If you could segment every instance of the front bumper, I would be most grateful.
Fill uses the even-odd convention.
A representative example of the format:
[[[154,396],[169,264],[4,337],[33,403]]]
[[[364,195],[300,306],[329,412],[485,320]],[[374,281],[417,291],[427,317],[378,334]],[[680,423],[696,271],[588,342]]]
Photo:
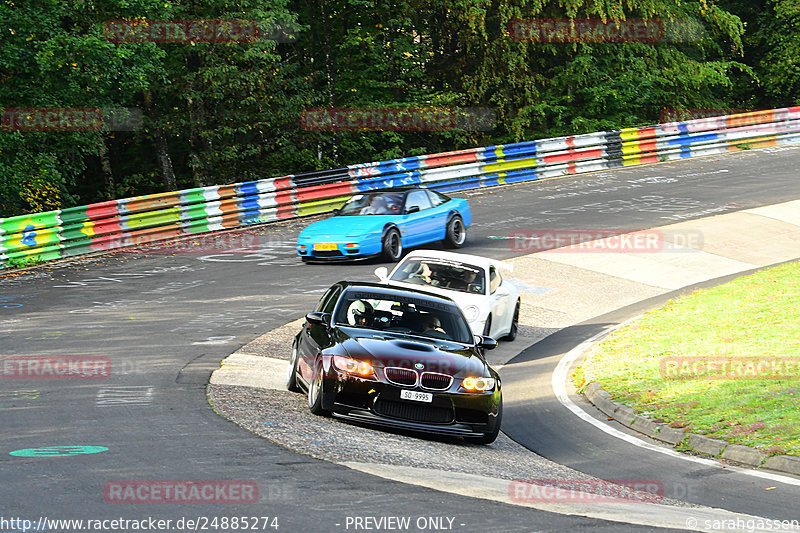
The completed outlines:
[[[501,395],[499,384],[494,391],[483,393],[470,393],[454,391],[459,385],[453,385],[449,391],[436,391],[398,386],[385,382],[362,379],[340,374],[334,370],[332,378],[328,380],[328,398],[331,403],[330,408],[334,415],[369,424],[429,433],[458,436],[480,436],[493,431],[497,423],[497,416]],[[400,391],[406,389],[432,393],[433,401],[429,403],[400,399]]]
[[[314,241],[307,240],[297,243],[296,249],[298,256],[305,260],[323,261],[328,260],[343,260],[373,256],[381,253],[381,242],[378,240],[377,244],[369,241],[359,240],[345,240],[338,242],[315,243]],[[337,247],[332,250],[319,250],[314,246],[318,244],[334,245]]]

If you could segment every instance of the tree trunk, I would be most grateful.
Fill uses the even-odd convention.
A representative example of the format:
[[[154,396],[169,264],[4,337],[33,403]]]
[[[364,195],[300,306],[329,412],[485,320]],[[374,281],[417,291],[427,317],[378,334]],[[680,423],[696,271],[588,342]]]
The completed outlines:
[[[192,172],[193,183],[195,187],[204,187],[209,185],[208,170],[203,155],[209,153],[210,141],[204,142],[200,134],[208,128],[206,117],[205,104],[201,95],[197,95],[195,88],[198,73],[202,65],[202,61],[198,53],[190,49],[185,52],[184,58],[187,70],[191,75],[190,82],[186,92],[186,99],[189,118],[189,133],[188,137],[190,150],[188,162]]]
[[[321,0],[321,12],[323,23],[324,48],[328,101],[328,106],[333,109],[336,105],[335,90],[335,82],[333,73],[333,69],[331,47],[331,21],[328,7],[327,0]],[[335,131],[333,132],[332,157],[333,161],[338,164],[338,136]]]
[[[177,189],[176,181],[172,163],[169,153],[166,139],[162,132],[159,132],[157,140],[158,157],[162,168],[163,183],[166,191],[173,191]]]
[[[108,148],[106,144],[106,139],[105,135],[102,135],[98,143],[98,153],[100,160],[101,168],[104,179],[105,186],[104,197],[105,200],[113,200],[116,196],[115,180],[113,175],[109,156],[108,155]]]
[[[159,163],[162,171],[162,182],[165,191],[173,191],[177,189],[176,180],[172,163],[171,158],[169,154],[167,141],[160,123],[160,115],[156,109],[152,104],[152,95],[150,91],[145,91],[144,96],[145,107],[153,122],[156,135],[155,141]]]

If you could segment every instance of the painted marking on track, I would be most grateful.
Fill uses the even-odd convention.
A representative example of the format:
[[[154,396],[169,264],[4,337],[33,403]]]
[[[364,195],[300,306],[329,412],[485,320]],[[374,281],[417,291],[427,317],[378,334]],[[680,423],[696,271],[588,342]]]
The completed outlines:
[[[545,215],[572,215],[578,213],[599,213],[614,214],[628,212],[641,212],[664,213],[684,212],[693,209],[706,207],[701,201],[684,197],[666,197],[658,195],[647,195],[623,200],[619,199],[565,207],[541,212]]]
[[[54,446],[38,448],[32,448],[16,450],[9,453],[10,455],[20,457],[61,457],[77,455],[92,454],[108,451],[108,447],[100,446],[73,445],[75,446]]]
[[[108,285],[109,282],[117,283],[121,283],[131,279],[139,279],[169,273],[186,273],[205,269],[205,267],[176,266],[172,267],[160,267],[136,273],[114,273],[107,276],[92,278],[86,278],[79,281],[65,281],[66,284],[53,285],[52,288],[61,288],[94,287]]]
[[[24,304],[15,302],[16,296],[9,296],[5,297],[0,297],[0,309],[6,309],[23,307]]]
[[[194,280],[192,281],[176,281],[168,283],[164,286],[146,291],[142,294],[158,294],[173,293],[181,291],[206,286],[217,282],[213,280],[204,281],[206,280]]]
[[[9,399],[35,399],[39,398],[40,392],[36,389],[17,389],[19,390],[6,391],[0,392],[0,399],[4,400]]]
[[[0,410],[13,408],[18,406],[12,401],[5,401],[8,400],[34,400],[39,398],[40,392],[36,389],[19,389],[21,390],[4,391],[0,393]]]
[[[517,277],[512,280],[517,287],[518,287],[520,291],[538,295],[543,295],[555,289],[548,287],[540,286],[520,280]]]
[[[277,265],[292,266],[297,264],[297,255],[295,247],[295,241],[289,240],[275,241],[262,244],[258,249],[246,248],[235,248],[222,253],[205,255],[198,258],[200,261],[211,262],[232,262],[237,263],[262,261],[258,265]]]
[[[606,433],[621,440],[649,451],[663,454],[674,458],[692,462],[715,468],[722,469],[723,465],[716,461],[683,454],[668,448],[664,448],[650,443],[616,429],[593,417],[570,399],[565,385],[570,367],[594,342],[639,318],[635,317],[608,330],[598,333],[580,344],[564,355],[553,372],[551,382],[554,393],[560,403],[578,417]],[[796,486],[800,486],[800,479],[792,478],[777,474],[747,469],[726,464],[724,470]]]
[[[681,214],[676,214],[668,216],[659,217],[667,220],[682,220],[701,217],[716,213],[720,213],[741,208],[741,205],[734,203],[729,203],[722,206],[708,208],[704,210]]]
[[[236,338],[233,336],[214,336],[206,338],[204,341],[193,342],[192,345],[221,345],[226,344]]]
[[[151,405],[153,398],[153,387],[145,386],[119,386],[115,387],[108,387],[99,389],[96,396],[95,406],[102,407],[125,405]]]

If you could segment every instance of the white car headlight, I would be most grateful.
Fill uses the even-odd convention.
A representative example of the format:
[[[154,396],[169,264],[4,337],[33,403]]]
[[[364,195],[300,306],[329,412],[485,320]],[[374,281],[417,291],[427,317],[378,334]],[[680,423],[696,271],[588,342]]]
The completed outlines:
[[[478,307],[474,305],[469,305],[463,309],[466,320],[469,322],[471,322],[477,319],[480,311]]]

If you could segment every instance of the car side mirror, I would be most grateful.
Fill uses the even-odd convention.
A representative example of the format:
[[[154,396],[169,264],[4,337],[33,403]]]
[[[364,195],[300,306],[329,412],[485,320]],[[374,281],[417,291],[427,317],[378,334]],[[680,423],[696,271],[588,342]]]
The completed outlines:
[[[491,350],[495,349],[498,345],[497,341],[491,337],[487,336],[475,335],[476,345],[480,348],[487,350]]]
[[[406,210],[406,214],[410,214],[421,211],[420,210],[420,207],[418,206],[411,206]]]
[[[386,280],[388,277],[388,271],[387,267],[382,266],[380,267],[379,267],[374,270],[374,274],[382,281]]]
[[[330,313],[316,312],[310,312],[305,317],[308,323],[316,325],[327,325],[327,324],[331,317]]]

